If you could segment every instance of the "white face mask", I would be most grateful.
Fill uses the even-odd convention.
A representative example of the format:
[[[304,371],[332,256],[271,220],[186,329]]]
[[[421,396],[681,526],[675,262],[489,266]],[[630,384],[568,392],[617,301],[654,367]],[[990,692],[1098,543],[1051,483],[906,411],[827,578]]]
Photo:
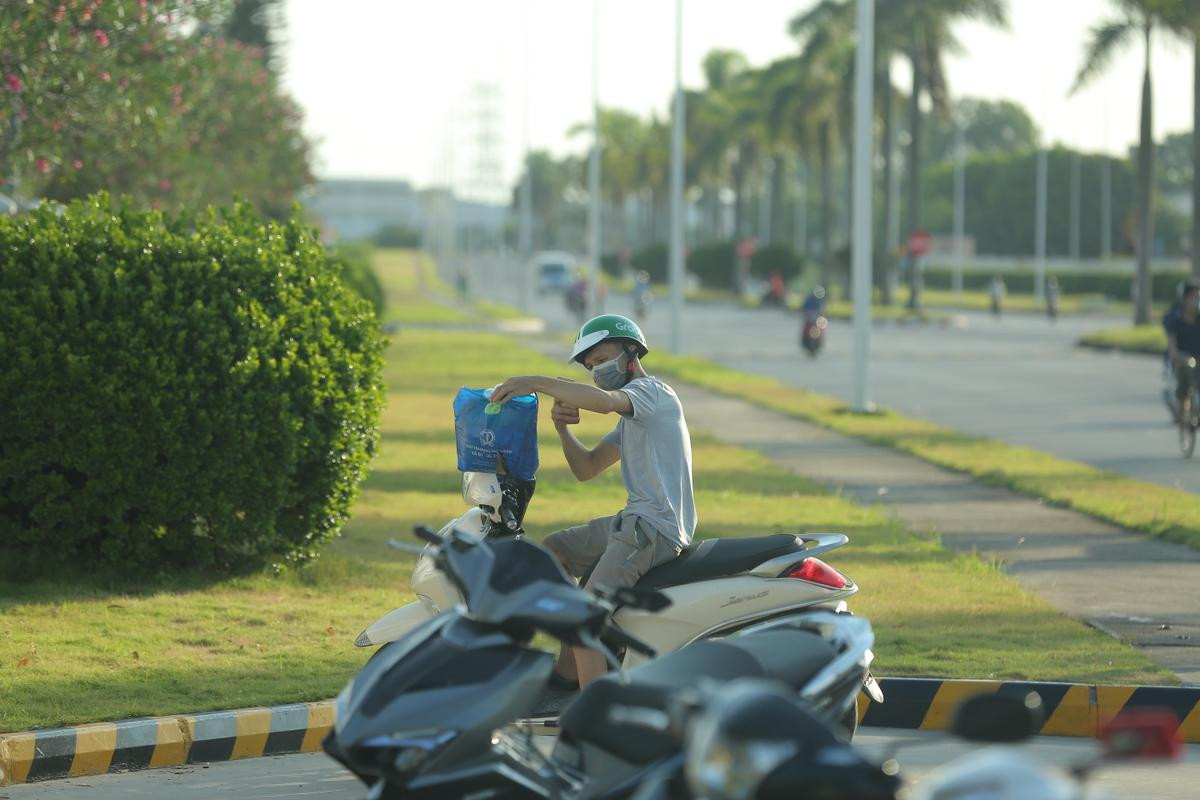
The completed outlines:
[[[624,352],[614,359],[597,365],[592,369],[592,379],[597,387],[609,391],[623,388],[630,380],[631,376],[627,369],[628,363],[628,353]]]

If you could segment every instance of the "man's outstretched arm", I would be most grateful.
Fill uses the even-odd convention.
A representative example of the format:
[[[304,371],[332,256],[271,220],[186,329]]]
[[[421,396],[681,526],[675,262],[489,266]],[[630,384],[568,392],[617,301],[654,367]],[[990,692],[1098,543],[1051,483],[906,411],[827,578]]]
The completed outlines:
[[[567,405],[597,413],[610,413],[633,414],[633,406],[628,396],[621,390],[606,391],[597,387],[560,378],[551,378],[543,376],[520,376],[510,378],[495,389],[492,396],[493,402],[502,403],[514,397],[529,394],[535,392],[547,395]]]

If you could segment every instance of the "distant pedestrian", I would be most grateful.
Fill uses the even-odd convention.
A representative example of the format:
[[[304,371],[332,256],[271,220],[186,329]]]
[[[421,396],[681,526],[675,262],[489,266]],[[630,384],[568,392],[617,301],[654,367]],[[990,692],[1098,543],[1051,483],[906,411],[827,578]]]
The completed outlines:
[[[989,290],[992,314],[996,316],[1000,315],[1004,299],[1007,293],[1007,287],[1001,275],[998,274],[993,277]]]
[[[1052,276],[1047,280],[1046,291],[1046,308],[1049,319],[1053,321],[1057,318],[1060,292],[1060,288],[1056,277]]]
[[[466,268],[461,268],[458,272],[456,280],[456,285],[460,300],[465,302],[468,298],[469,294],[469,280]]]

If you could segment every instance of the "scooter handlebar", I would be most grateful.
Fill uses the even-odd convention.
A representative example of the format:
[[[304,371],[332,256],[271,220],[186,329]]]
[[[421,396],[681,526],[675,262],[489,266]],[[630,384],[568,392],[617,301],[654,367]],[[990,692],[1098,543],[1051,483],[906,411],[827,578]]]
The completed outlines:
[[[606,636],[612,640],[649,658],[656,658],[657,652],[654,648],[637,638],[616,627],[609,627],[606,632]]]
[[[413,531],[416,536],[429,544],[438,545],[442,545],[442,539],[434,531],[423,525],[418,525],[414,527]]]
[[[520,526],[513,511],[505,504],[501,504],[500,509],[500,513],[501,519],[506,528],[511,531],[517,531]]]

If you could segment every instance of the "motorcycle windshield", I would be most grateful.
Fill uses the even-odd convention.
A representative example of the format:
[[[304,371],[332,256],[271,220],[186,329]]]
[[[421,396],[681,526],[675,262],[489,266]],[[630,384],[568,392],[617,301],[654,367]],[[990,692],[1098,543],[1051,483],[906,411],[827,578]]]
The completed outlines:
[[[606,610],[591,594],[581,589],[565,574],[552,555],[544,547],[523,539],[465,541],[452,539],[447,544],[447,567],[458,577],[471,618],[503,626],[541,630],[563,640],[576,642],[580,627],[597,633],[603,626]]]

